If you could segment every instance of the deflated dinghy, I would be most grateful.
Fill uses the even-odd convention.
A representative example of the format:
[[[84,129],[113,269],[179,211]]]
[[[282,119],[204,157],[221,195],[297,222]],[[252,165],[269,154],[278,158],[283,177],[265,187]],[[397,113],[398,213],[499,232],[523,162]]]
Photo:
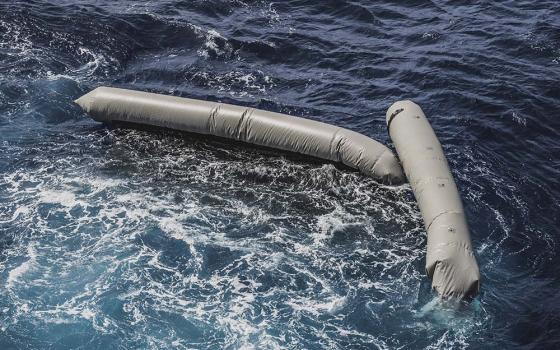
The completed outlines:
[[[168,128],[189,132],[216,136],[298,153],[343,163],[387,184],[402,184],[405,178],[398,160],[387,147],[372,139],[356,132],[316,121],[246,107],[108,87],[100,87],[74,101],[97,121],[109,123],[122,122]],[[387,113],[387,122],[390,135],[394,143],[421,210],[428,235],[426,268],[434,289],[444,298],[452,297],[463,298],[478,293],[480,276],[477,264],[473,254],[469,232],[461,200],[439,141],[419,106],[409,101],[402,101],[394,104]]]
[[[356,132],[316,121],[252,108],[130,90],[105,87],[100,87],[74,101],[97,121],[106,122],[124,122],[162,127],[195,133],[212,135],[259,145],[298,153],[343,163],[387,184],[402,184],[405,179],[398,161],[390,149],[376,141]]]

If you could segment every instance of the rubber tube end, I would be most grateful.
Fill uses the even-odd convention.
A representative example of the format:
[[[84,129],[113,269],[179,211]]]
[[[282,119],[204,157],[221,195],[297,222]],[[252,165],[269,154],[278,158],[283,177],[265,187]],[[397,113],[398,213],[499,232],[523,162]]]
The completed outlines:
[[[91,112],[92,106],[95,99],[97,89],[95,89],[73,101],[75,103],[78,105],[87,113]]]
[[[381,155],[374,168],[374,172],[377,176],[381,178],[382,183],[389,185],[400,185],[406,182],[406,178],[404,174],[401,166],[398,160],[394,154],[388,150]]]
[[[387,126],[391,126],[390,125],[393,119],[397,117],[397,115],[406,110],[414,109],[419,111],[419,112],[423,114],[423,113],[419,105],[418,105],[412,101],[408,100],[402,100],[396,102],[391,105],[387,111],[386,116],[386,120]]]
[[[461,265],[456,262],[449,262],[444,260],[438,262],[435,267],[432,278],[432,288],[435,289],[442,299],[467,299],[475,296],[478,294],[480,286],[480,277],[478,267],[476,264],[471,264],[467,262],[465,265]]]
[[[473,252],[469,242],[465,243],[462,239],[450,240],[443,240],[437,236],[451,234],[443,225],[441,231],[437,232],[437,228],[432,227],[428,235],[428,250],[426,258],[426,269],[428,276],[432,282],[432,287],[439,295],[443,299],[467,299],[476,296],[480,288],[480,271]],[[455,232],[454,235],[461,233]]]

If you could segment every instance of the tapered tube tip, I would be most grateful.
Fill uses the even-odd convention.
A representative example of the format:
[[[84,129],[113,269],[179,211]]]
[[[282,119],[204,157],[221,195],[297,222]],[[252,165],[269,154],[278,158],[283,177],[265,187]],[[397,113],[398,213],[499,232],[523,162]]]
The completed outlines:
[[[75,100],[74,99],[74,103],[75,103],[81,107],[87,114],[91,111],[92,105],[96,95],[97,89],[96,89],[82,96]]]

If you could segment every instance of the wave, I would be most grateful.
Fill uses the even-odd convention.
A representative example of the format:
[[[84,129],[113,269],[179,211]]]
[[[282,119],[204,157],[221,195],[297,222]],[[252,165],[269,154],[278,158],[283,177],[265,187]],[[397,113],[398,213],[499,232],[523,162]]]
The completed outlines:
[[[555,317],[558,197],[558,122],[552,112],[558,104],[558,5],[551,1],[521,3],[505,7],[499,4],[375,3],[338,1],[277,3],[215,0],[189,3],[168,0],[141,2],[82,1],[72,3],[43,1],[0,5],[0,296],[0,347],[70,348],[86,342],[90,347],[191,348],[217,347],[244,348],[442,348],[548,346],[557,342]],[[350,128],[389,144],[383,114],[396,99],[411,98],[423,106],[444,146],[465,202],[483,278],[482,295],[470,304],[449,305],[436,301],[424,273],[425,238],[420,215],[408,185],[387,188],[344,167],[295,155],[194,136],[108,128],[94,123],[69,102],[98,85],[110,85],[246,105],[306,117]]]

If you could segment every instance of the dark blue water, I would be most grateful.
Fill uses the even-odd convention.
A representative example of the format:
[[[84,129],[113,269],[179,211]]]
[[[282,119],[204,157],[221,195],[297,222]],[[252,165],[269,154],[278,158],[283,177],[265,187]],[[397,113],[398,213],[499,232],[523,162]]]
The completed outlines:
[[[0,5],[0,349],[176,349],[206,348],[321,349],[560,348],[560,3],[556,1],[509,1],[493,4],[465,1],[410,1],[406,2],[332,1],[64,1],[3,1]],[[422,105],[444,146],[465,203],[483,279],[481,295],[470,304],[454,306],[439,304],[424,274],[426,236],[410,187],[386,187],[347,169],[308,158],[216,140],[151,131],[112,129],[90,120],[71,101],[101,84],[251,106],[310,118],[346,127],[389,144],[383,116],[390,103],[407,97]]]

